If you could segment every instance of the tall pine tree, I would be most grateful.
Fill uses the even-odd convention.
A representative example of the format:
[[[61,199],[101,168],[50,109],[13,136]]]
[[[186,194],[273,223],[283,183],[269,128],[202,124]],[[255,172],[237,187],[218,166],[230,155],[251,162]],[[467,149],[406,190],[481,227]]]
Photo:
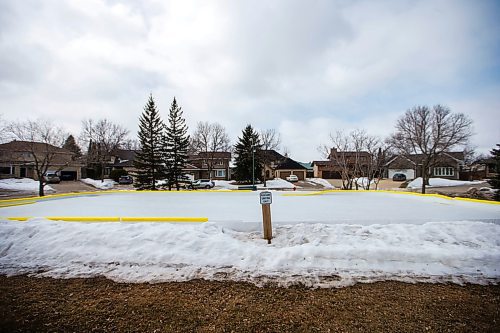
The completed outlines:
[[[253,179],[260,179],[262,172],[262,163],[261,154],[262,146],[258,132],[253,129],[251,125],[247,125],[242,133],[242,137],[238,138],[238,142],[235,146],[235,176],[236,180],[244,182],[252,182]]]
[[[494,195],[494,200],[499,201],[500,201],[500,144],[497,144],[498,149],[492,148],[491,153],[492,157],[495,162],[495,167],[496,177],[488,181],[489,183],[496,191]]]
[[[157,190],[156,181],[166,178],[164,160],[163,133],[165,126],[159,115],[154,101],[151,94],[140,118],[138,137],[140,143],[141,151],[137,152],[133,167],[137,168],[135,187],[141,190]]]
[[[165,144],[167,148],[167,154],[166,158],[167,162],[169,183],[169,190],[173,184],[179,191],[179,179],[184,176],[183,171],[188,159],[189,137],[187,134],[188,129],[184,118],[182,117],[183,113],[181,108],[177,104],[175,97],[174,98],[169,112],[168,123],[165,135]]]
[[[62,147],[63,148],[68,150],[73,153],[74,153],[74,158],[77,158],[82,156],[81,148],[77,145],[76,141],[73,136],[74,135],[69,135],[65,141]]]

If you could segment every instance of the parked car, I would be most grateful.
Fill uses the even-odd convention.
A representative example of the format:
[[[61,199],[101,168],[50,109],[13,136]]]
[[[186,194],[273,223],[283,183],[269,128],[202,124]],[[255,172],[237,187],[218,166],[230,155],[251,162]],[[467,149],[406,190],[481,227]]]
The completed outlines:
[[[126,176],[120,176],[119,179],[118,183],[121,185],[132,184],[133,184],[133,180],[132,176],[128,175],[124,175]]]
[[[291,175],[287,177],[286,176],[286,180],[290,182],[297,182],[299,180],[297,176],[295,175]]]
[[[60,183],[61,179],[60,178],[56,173],[52,172],[47,172],[44,176],[44,181],[49,184],[56,184]]]
[[[393,181],[406,181],[406,175],[401,173],[395,173],[393,176]]]
[[[209,189],[213,188],[215,185],[215,184],[212,180],[204,179],[199,179],[191,183],[189,187],[193,189],[201,189],[199,188]]]

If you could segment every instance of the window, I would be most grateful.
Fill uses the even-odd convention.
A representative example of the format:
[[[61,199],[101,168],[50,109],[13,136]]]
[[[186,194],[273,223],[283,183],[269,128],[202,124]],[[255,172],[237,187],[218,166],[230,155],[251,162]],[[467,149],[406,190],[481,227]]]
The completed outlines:
[[[454,168],[450,167],[437,167],[435,168],[434,169],[434,175],[437,176],[454,176]]]
[[[7,174],[7,175],[11,174],[11,168],[9,167],[0,167],[0,174]]]
[[[225,177],[226,175],[226,170],[215,170],[216,176],[217,177],[222,178],[220,177]]]

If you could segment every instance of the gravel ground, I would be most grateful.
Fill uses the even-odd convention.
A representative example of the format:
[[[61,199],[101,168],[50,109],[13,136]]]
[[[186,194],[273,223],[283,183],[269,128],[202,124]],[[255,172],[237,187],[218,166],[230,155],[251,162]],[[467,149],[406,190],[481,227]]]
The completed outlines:
[[[340,289],[277,288],[273,287],[259,288],[247,283],[195,281],[179,283],[144,284],[120,284],[103,278],[58,280],[49,278],[11,277],[0,276],[0,332],[7,332],[348,332],[500,332],[500,286],[413,284],[390,282],[357,285]]]

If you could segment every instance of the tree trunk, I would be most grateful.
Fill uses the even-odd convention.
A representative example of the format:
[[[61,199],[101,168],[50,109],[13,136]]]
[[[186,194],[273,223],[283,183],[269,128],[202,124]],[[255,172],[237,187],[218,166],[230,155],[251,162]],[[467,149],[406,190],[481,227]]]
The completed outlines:
[[[422,164],[422,189],[421,193],[424,194],[426,193],[426,185],[427,179],[426,181],[427,176],[426,172],[426,168],[424,164]]]
[[[44,189],[43,178],[40,178],[39,181],[39,195],[40,197],[44,196]]]

